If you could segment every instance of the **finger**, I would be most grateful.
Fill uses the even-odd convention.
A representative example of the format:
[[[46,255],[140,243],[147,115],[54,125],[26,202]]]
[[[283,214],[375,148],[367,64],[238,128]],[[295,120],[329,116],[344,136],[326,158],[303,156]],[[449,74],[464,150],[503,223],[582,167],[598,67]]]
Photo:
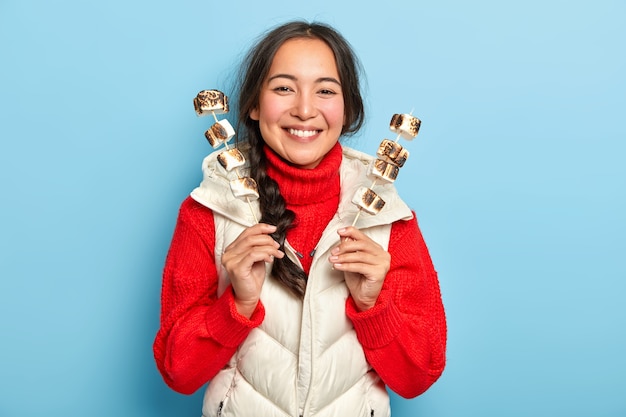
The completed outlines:
[[[369,276],[379,275],[384,277],[389,269],[390,265],[390,257],[388,253],[381,250],[373,253],[364,251],[341,253],[332,253],[328,260],[335,269],[353,272],[358,272],[364,275]]]
[[[365,278],[369,280],[377,280],[384,277],[385,275],[384,269],[378,267],[376,268],[371,265],[360,263],[338,263],[333,265],[334,268],[339,271],[356,274],[357,276]]]
[[[278,248],[280,245],[269,236],[267,235],[253,235],[246,238],[242,238],[232,243],[225,250],[225,252],[230,250],[237,251],[247,251],[251,248],[260,247],[265,247]]]
[[[331,257],[329,260],[335,269],[342,270],[346,270],[354,272],[359,272],[365,275],[378,275],[387,271],[388,267],[384,260],[374,260],[365,258],[345,257]]]
[[[243,231],[230,245],[236,245],[249,239],[256,237],[266,237],[273,240],[270,235],[276,231],[276,226],[271,225],[267,224],[260,223],[245,229]]]
[[[258,223],[245,229],[242,233],[259,234],[270,234],[275,232],[277,228],[276,226],[265,223]]]
[[[233,251],[225,252],[222,257],[222,263],[228,270],[230,266],[233,269],[250,269],[255,262],[273,262],[274,258],[283,258],[285,254],[276,247],[272,245],[267,245],[265,246],[256,246],[250,247],[245,251],[239,252]]]
[[[276,249],[280,246],[271,236],[264,234],[258,234],[242,233],[238,238],[225,248],[224,253],[228,252],[233,254],[238,253],[245,253],[251,250],[251,248],[258,247],[270,247]]]
[[[373,266],[381,262],[378,259],[364,252],[352,252],[336,255],[331,255],[330,259],[331,263],[341,263],[345,264],[350,263],[361,263],[365,265]]]
[[[377,242],[373,241],[370,237],[360,230],[354,227],[350,226],[351,227],[340,228],[337,232],[340,237],[340,245],[347,249],[347,251],[352,250],[365,250],[367,247],[383,249]]]
[[[360,257],[366,257],[381,256],[385,252],[383,248],[379,245],[370,240],[350,240],[343,242],[331,250],[332,255],[356,254]]]
[[[349,227],[344,227],[337,230],[337,232],[342,239],[343,240],[347,239],[358,240],[365,238],[366,238],[366,235],[361,231],[357,228],[353,226],[347,226]]]

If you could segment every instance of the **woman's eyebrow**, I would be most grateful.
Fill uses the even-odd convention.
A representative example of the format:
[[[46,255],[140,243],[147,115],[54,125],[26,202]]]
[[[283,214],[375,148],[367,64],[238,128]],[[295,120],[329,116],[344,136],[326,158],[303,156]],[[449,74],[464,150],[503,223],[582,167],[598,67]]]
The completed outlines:
[[[268,78],[268,82],[278,78],[285,78],[293,81],[297,81],[297,79],[296,77],[292,75],[279,73]]]
[[[341,85],[341,83],[336,78],[332,77],[321,77],[316,80],[316,83],[326,82],[330,82],[338,84],[340,87]]]
[[[293,75],[289,74],[286,74],[280,73],[269,77],[268,82],[278,78],[283,78],[294,81],[298,81],[297,77]],[[328,82],[336,83],[337,85],[341,85],[341,84],[336,78],[332,77],[321,77],[317,79],[316,78],[315,83]]]

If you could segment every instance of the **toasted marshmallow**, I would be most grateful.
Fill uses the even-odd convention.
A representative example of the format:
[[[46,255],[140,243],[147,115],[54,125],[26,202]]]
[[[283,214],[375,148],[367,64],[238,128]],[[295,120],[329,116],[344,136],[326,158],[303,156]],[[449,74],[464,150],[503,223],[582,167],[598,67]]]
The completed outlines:
[[[386,182],[391,183],[395,181],[399,173],[399,168],[398,166],[381,159],[376,159],[371,162],[368,167],[367,174],[370,179],[377,180],[382,180]]]
[[[378,213],[382,209],[385,204],[385,201],[377,195],[374,191],[369,188],[365,187],[360,187],[355,193],[352,199],[352,203],[354,203],[358,207],[363,210],[370,214],[374,215]]]
[[[213,113],[220,114],[228,113],[229,109],[228,102],[228,98],[225,94],[218,90],[201,90],[193,100],[196,113],[199,116],[205,116]]]
[[[255,200],[259,198],[259,196],[256,182],[252,178],[248,177],[238,178],[234,180],[230,181],[230,187],[235,197],[244,200],[248,198],[249,199]]]
[[[205,136],[207,140],[213,148],[219,147],[222,143],[227,142],[235,135],[235,130],[227,119],[222,119],[224,120],[220,120],[214,124],[205,132]]]
[[[386,139],[384,139],[381,143],[377,151],[377,155],[382,159],[399,167],[402,167],[408,158],[409,154],[408,150],[404,149],[401,145],[396,142]]]
[[[409,114],[393,114],[390,124],[390,130],[401,135],[404,139],[411,140],[417,136],[421,123],[419,119]]]
[[[230,171],[245,164],[245,158],[241,152],[237,148],[233,148],[222,152],[217,155],[217,159],[220,164],[228,171]]]

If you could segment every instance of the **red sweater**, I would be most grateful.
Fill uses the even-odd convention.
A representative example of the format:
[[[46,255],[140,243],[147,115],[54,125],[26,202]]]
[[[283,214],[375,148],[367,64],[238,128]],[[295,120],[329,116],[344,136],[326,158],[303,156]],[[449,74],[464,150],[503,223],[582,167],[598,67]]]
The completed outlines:
[[[250,319],[237,313],[232,292],[227,290],[219,299],[216,294],[218,278],[213,258],[215,235],[212,211],[188,197],[182,204],[164,269],[161,299],[161,324],[154,343],[154,354],[158,368],[167,384],[180,393],[191,394],[212,378],[228,361],[252,329],[263,322],[264,308],[261,302]],[[367,359],[390,389],[406,398],[416,397],[430,387],[442,373],[445,364],[446,322],[437,276],[415,218],[411,220],[394,222],[387,251],[391,254],[391,266],[376,305],[368,311],[358,312],[351,298],[346,302],[346,313],[352,322]],[[277,181],[290,209],[296,213],[296,226],[288,232],[287,239],[294,248],[303,255],[301,262],[307,273],[311,264],[310,254],[338,206],[340,187],[338,170],[341,159],[341,148],[338,144],[314,170],[303,170],[290,167],[272,152],[268,150],[268,174]]]

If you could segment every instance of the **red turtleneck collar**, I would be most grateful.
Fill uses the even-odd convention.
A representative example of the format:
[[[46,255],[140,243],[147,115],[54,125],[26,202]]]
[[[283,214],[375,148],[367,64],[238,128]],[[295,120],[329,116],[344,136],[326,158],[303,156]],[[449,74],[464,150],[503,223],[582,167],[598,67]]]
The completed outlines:
[[[289,164],[266,145],[264,151],[267,158],[267,174],[279,184],[280,190],[288,205],[305,205],[321,202],[339,195],[340,180],[339,175],[339,168],[342,158],[342,147],[338,142],[324,157],[317,167],[310,169],[299,168]]]

